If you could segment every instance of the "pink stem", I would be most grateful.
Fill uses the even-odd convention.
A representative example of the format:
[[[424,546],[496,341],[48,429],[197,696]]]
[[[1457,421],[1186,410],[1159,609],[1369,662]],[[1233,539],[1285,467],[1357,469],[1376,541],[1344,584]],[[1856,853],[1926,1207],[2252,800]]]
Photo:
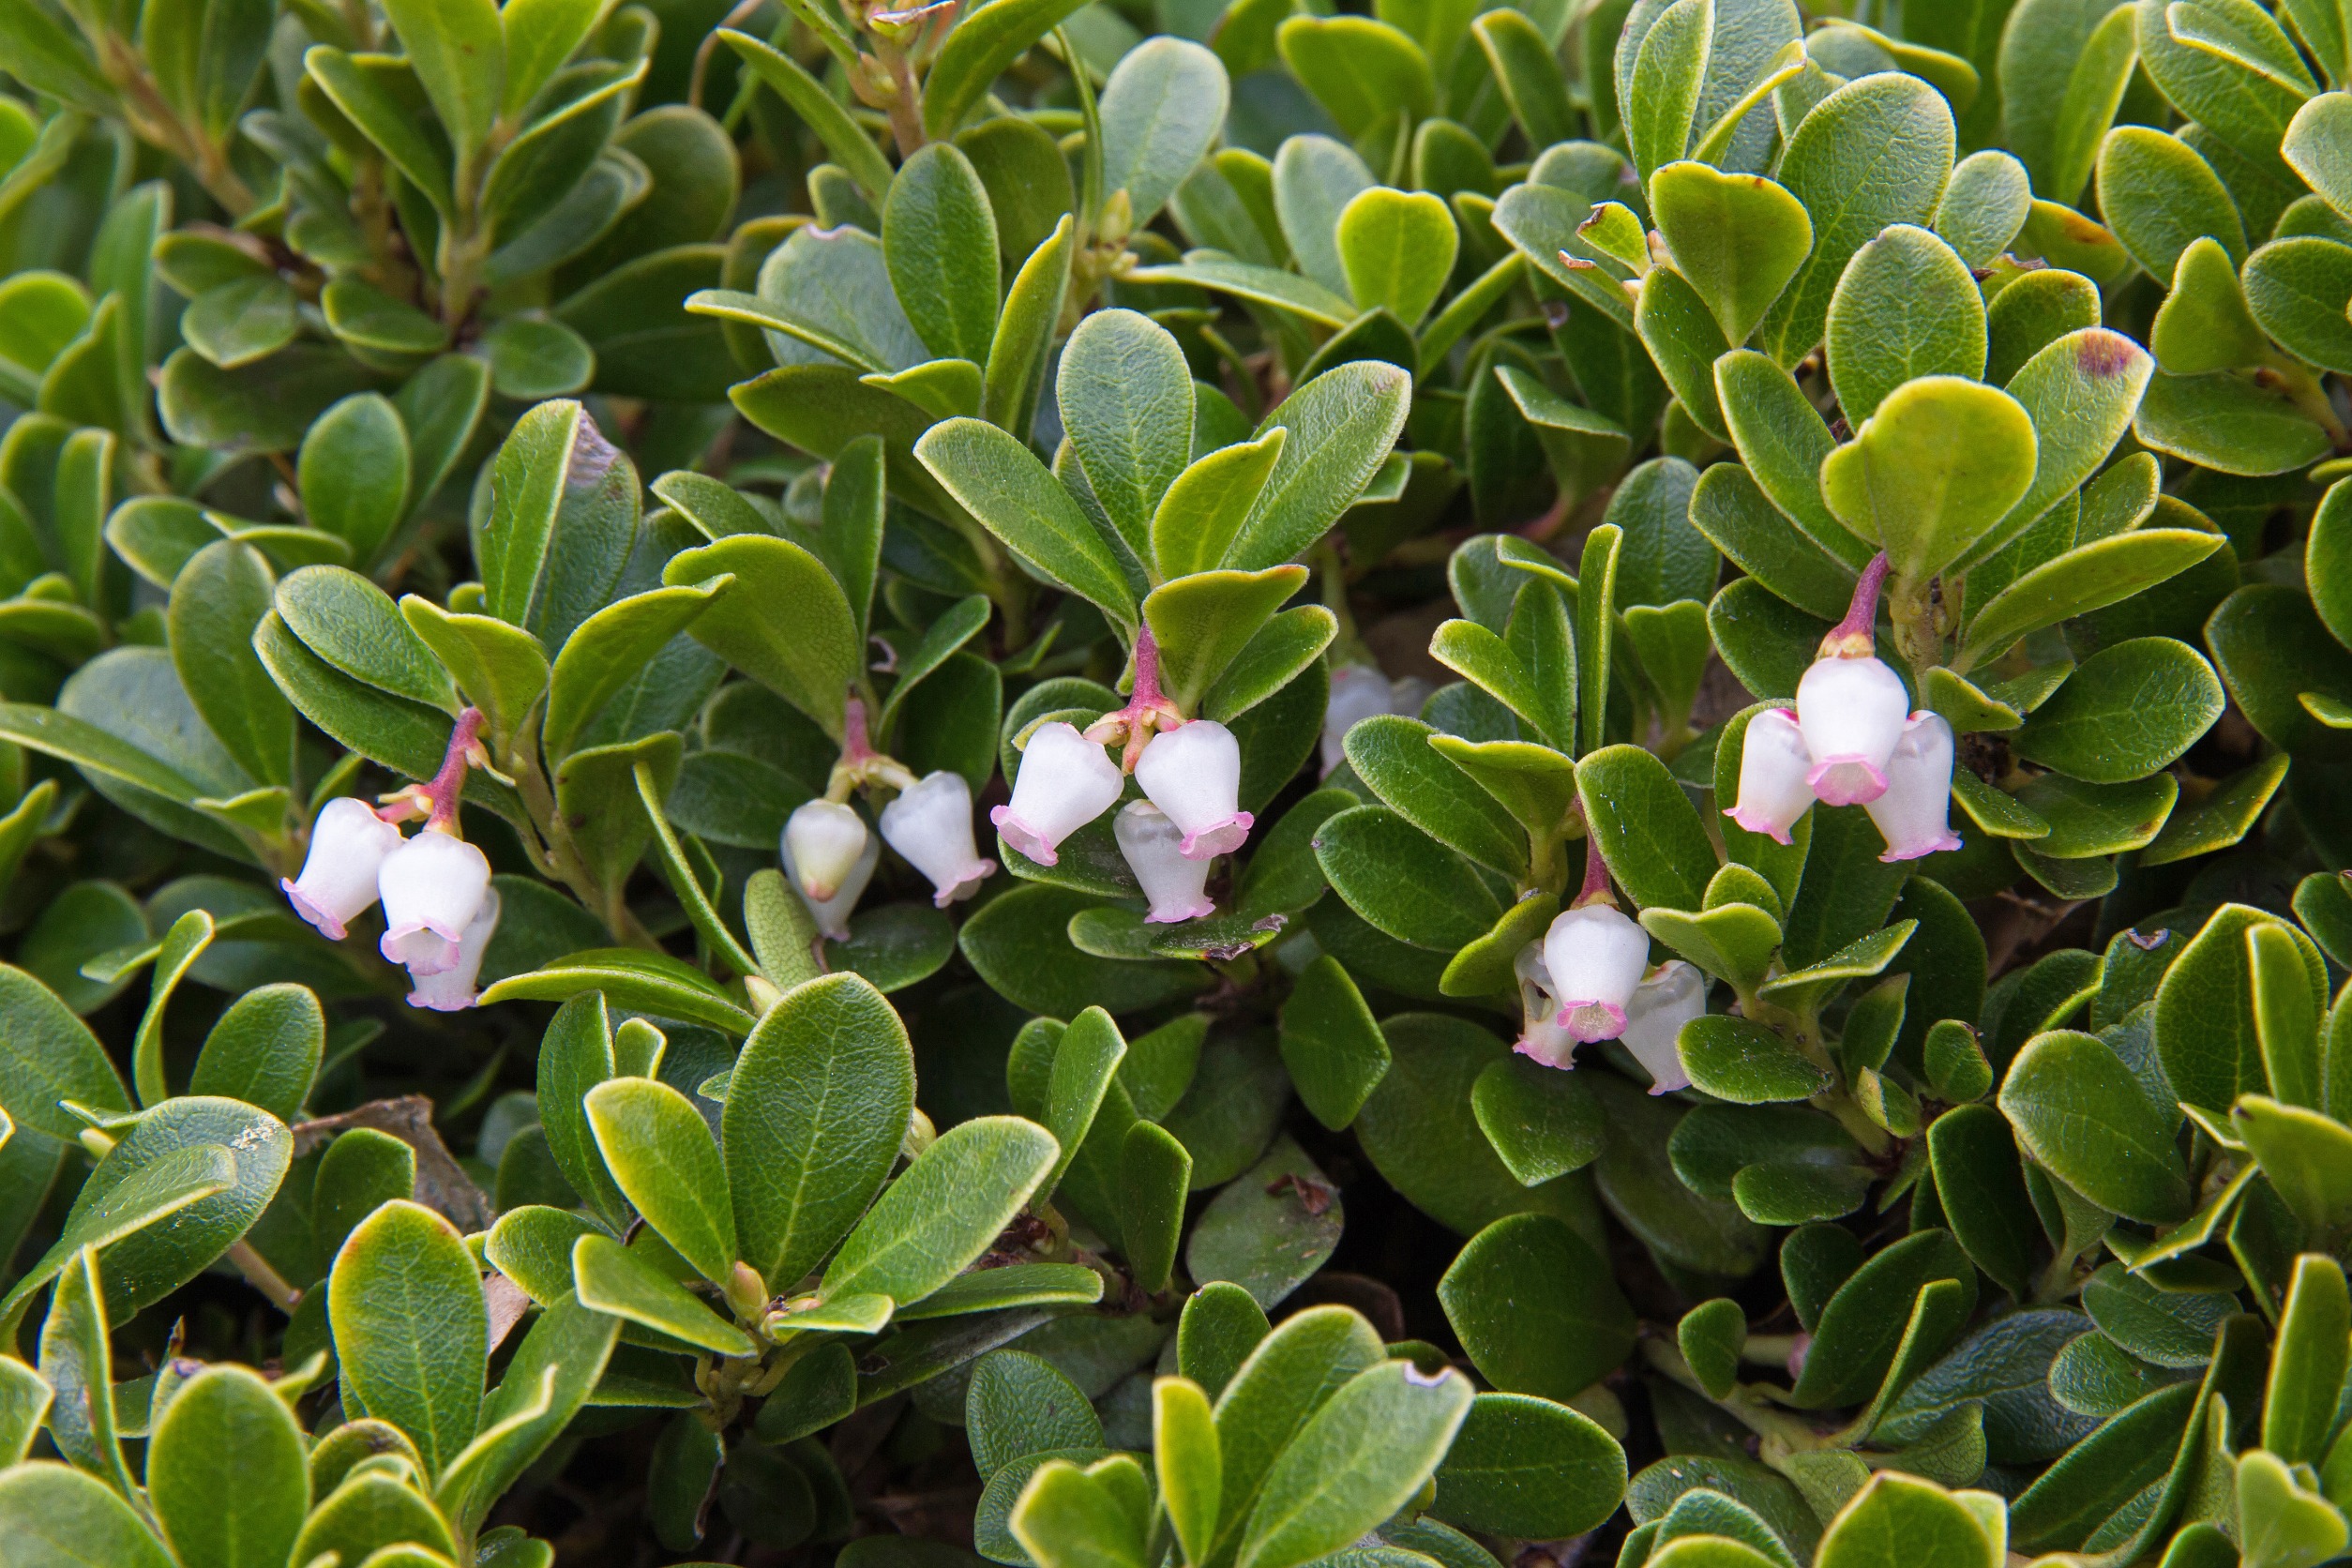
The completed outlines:
[[[1588,829],[1584,882],[1570,908],[1581,908],[1593,903],[1615,904],[1610,874],[1597,840],[1597,835]]]
[[[845,699],[844,718],[845,736],[840,759],[844,764],[854,766],[870,761],[877,755],[870,744],[867,710],[862,699],[853,694]]]
[[[1869,656],[1875,649],[1875,626],[1879,596],[1892,565],[1884,550],[1876,553],[1860,574],[1847,615],[1823,640],[1824,655],[1834,653],[1847,656]]]
[[[1133,658],[1135,674],[1129,708],[1138,712],[1159,705],[1164,700],[1159,681],[1159,653],[1155,639],[1147,623],[1138,626]]]
[[[422,789],[432,803],[427,829],[452,832],[468,766],[469,754],[477,747],[484,714],[471,705],[462,711],[452,732],[441,769]]]

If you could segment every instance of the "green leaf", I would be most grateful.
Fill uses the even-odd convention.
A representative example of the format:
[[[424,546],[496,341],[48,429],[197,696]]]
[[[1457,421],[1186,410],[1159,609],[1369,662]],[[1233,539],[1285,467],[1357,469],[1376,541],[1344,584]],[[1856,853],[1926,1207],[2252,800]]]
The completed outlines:
[[[871,985],[854,976],[837,974],[796,987],[760,1021],[736,1060],[722,1123],[740,1254],[778,1291],[786,1290],[818,1262],[873,1200],[896,1156],[913,1104],[914,1075],[911,1046],[896,1014]]]
[[[1995,656],[2019,640],[2045,626],[2126,600],[2197,564],[2221,545],[2220,537],[2191,529],[2146,528],[2083,544],[2025,572],[1973,612],[1958,660],[1965,670]]]
[[[826,1269],[820,1290],[829,1299],[865,1293],[882,1293],[899,1303],[914,1303],[935,1292],[980,1254],[1028,1200],[1059,1158],[1059,1146],[1046,1130],[1018,1118],[995,1116],[966,1121],[942,1135],[883,1194],[851,1233]]]
[[[1252,438],[1261,439],[1277,425],[1290,432],[1251,512],[1239,530],[1222,565],[1244,571],[1260,570],[1289,561],[1320,538],[1358,497],[1385,460],[1402,430],[1411,400],[1411,377],[1398,367],[1376,361],[1355,361],[1325,372],[1294,392],[1263,418]]]
[[[998,251],[995,219],[987,192],[970,160],[951,143],[932,143],[914,151],[893,178],[882,209],[882,241],[890,280],[921,338],[937,358],[985,361],[997,326]]]
[[[1241,1285],[1261,1306],[1271,1309],[1292,1293],[1328,1259],[1338,1244],[1346,1216],[1336,1190],[1311,1159],[1288,1137],[1278,1137],[1261,1159],[1221,1191],[1203,1212],[1186,1246],[1186,1271],[1197,1279]]]
[[[1129,222],[1138,229],[1149,224],[1216,142],[1225,121],[1230,92],[1225,67],[1215,54],[1184,38],[1152,38],[1127,52],[1109,74],[1099,103],[1103,145],[1102,190],[1107,198],[1123,189],[1128,195]]]
[[[1002,14],[981,19],[977,13],[957,26],[932,64],[925,81],[922,105],[925,134],[932,138],[943,137],[960,124],[1004,69],[1078,8],[1074,0],[1019,0]]]
[[[0,1515],[14,1543],[12,1549],[29,1564],[106,1563],[111,1568],[172,1568],[173,1560],[130,1505],[105,1484],[83,1472],[52,1462],[16,1465],[0,1475]]]
[[[639,483],[634,465],[607,441],[581,405],[569,400],[540,403],[522,416],[491,460],[490,505],[474,540],[488,613],[534,632],[545,645],[559,648],[580,624],[610,601],[636,536]]]
[[[1989,1493],[1953,1494],[1927,1480],[1889,1470],[1874,1475],[1867,1485],[1837,1515],[1824,1532],[1816,1560],[1824,1568],[1892,1568],[1932,1561],[1941,1568],[1998,1568],[2005,1555],[2007,1519],[2001,1503]],[[1980,1505],[1980,1500],[1991,1503],[1990,1515]]]
[[[1134,593],[1111,550],[1066,491],[1020,441],[981,419],[955,419],[933,426],[916,445],[916,455],[941,485],[1019,557],[1049,580],[1094,602],[1123,626],[1136,626],[1138,611]]]
[[[291,1549],[309,1506],[310,1491],[304,1437],[285,1403],[262,1378],[241,1367],[220,1365],[204,1370],[180,1387],[153,1430],[147,1461],[148,1501],[184,1568],[238,1568],[282,1561]]]
[[[1223,1459],[1207,1394],[1198,1384],[1180,1377],[1157,1379],[1153,1385],[1153,1442],[1159,1495],[1186,1561],[1207,1561],[1219,1515]]]
[[[728,1178],[707,1123],[686,1096],[666,1084],[647,1078],[614,1078],[589,1090],[584,1101],[590,1125],[608,1169],[649,1225],[706,1279],[724,1288],[730,1285],[738,1251]]]
[[[279,582],[275,604],[283,625],[312,653],[342,673],[377,689],[455,715],[460,705],[451,678],[404,619],[390,597],[360,574],[339,566],[320,565],[298,570]]]
[[[1479,1073],[1471,1091],[1472,1111],[1492,1148],[1522,1186],[1533,1187],[1591,1164],[1605,1147],[1605,1120],[1599,1106],[1580,1079],[1515,1055],[1488,1064]]]
[[[1793,365],[1820,341],[1833,292],[1851,256],[1892,223],[1927,224],[1952,167],[1955,132],[1950,110],[1940,94],[1917,77],[1881,72],[1839,86],[1807,113],[1789,138],[1775,177],[1813,217],[1814,248],[1763,320],[1760,344],[1783,367]]]
[[[1689,799],[1655,755],[1632,746],[1613,746],[1589,754],[1577,763],[1577,784],[1587,819],[1618,883],[1640,908],[1699,909],[1716,867],[1715,855]]]
[[[1436,1467],[1466,1416],[1473,1395],[1468,1380],[1450,1370],[1434,1379],[1425,1378],[1407,1362],[1387,1362],[1357,1375],[1309,1420],[1272,1466],[1248,1521],[1236,1560],[1239,1568],[1290,1568],[1344,1545],[1397,1510]]]
[[[1139,1287],[1152,1293],[1167,1289],[1177,1257],[1193,1166],[1191,1155],[1174,1135],[1153,1123],[1138,1119],[1128,1127],[1121,1142],[1118,1222],[1122,1244]]]
[[[2270,241],[2247,259],[2241,274],[2246,298],[2254,318],[2270,337],[2300,358],[2325,369],[2352,374],[2352,323],[2334,302],[2339,294],[2352,294],[2352,249],[2333,238],[2297,236]]]
[[[1051,234],[1038,245],[1017,273],[1007,294],[984,367],[983,415],[988,421],[1018,435],[1025,435],[1033,422],[1050,339],[1059,321],[1068,283],[1074,243],[1072,222],[1066,215]],[[934,64],[932,76],[935,82],[942,62]]]
[[[1350,765],[1380,800],[1443,844],[1506,876],[1524,878],[1527,871],[1527,835],[1504,807],[1434,746],[1437,731],[1419,721],[1394,716],[1377,716],[1352,726],[1346,739],[1346,753]]]
[[[2352,1232],[2352,1177],[2347,1176],[2346,1155],[2352,1155],[2352,1134],[2339,1122],[2304,1108],[2283,1104],[2264,1094],[2248,1094],[2232,1110],[2232,1125],[2257,1160],[2274,1190],[2311,1236],[2332,1247]]]
[[[544,649],[530,632],[490,616],[452,613],[413,594],[400,600],[400,610],[415,632],[450,673],[470,703],[483,710],[490,735],[502,746],[509,743],[548,687],[549,667]]]
[[[1681,1058],[1693,1083],[1706,1093],[1736,1105],[1804,1100],[1828,1090],[1835,1079],[1832,1070],[1809,1059],[1778,1033],[1759,1024],[1726,1015],[1708,1015],[1685,1024],[1681,1038]]]
[[[819,139],[832,159],[845,170],[871,201],[882,202],[893,180],[890,165],[869,137],[854,121],[846,108],[793,60],[761,40],[731,28],[721,28],[715,36],[724,40],[765,84],[774,89]],[[942,98],[950,91],[936,64],[932,75]]]
[[[1541,443],[1561,493],[1574,501],[1601,489],[1621,470],[1630,446],[1626,433],[1608,418],[1563,399],[1519,367],[1497,364],[1494,375]]]
[[[1637,176],[1645,182],[1662,166],[1682,158],[1688,146],[1715,24],[1712,8],[1696,0],[1685,5],[1678,2],[1657,12],[1648,30],[1636,39],[1621,39],[1618,46],[1621,74],[1621,110]],[[1634,44],[1630,72],[1623,72],[1627,43]]]
[[[1284,1063],[1304,1104],[1326,1126],[1337,1131],[1351,1123],[1390,1066],[1390,1048],[1356,986],[1339,961],[1325,953],[1303,970],[1280,1013],[1280,1045]]]
[[[1245,643],[1204,698],[1199,716],[1229,723],[1277,696],[1304,691],[1295,684],[1321,656],[1338,634],[1337,617],[1320,605],[1300,605],[1277,613]]]
[[[509,1360],[499,1385],[483,1401],[481,1433],[449,1468],[435,1495],[436,1503],[463,1529],[476,1532],[490,1508],[561,1437],[597,1386],[616,1340],[620,1321],[565,1297],[545,1309]]]
[[[2271,1081],[2263,1058],[2256,1014],[2258,992],[2250,961],[2250,934],[2255,926],[2276,923],[2273,917],[2243,905],[2224,903],[2173,961],[2155,992],[2155,1047],[2166,1078],[2181,1102],[2221,1116],[2240,1094],[2281,1092]],[[2307,1011],[2316,1018],[2327,1004],[2324,968],[2315,950],[2297,942],[2304,958],[2303,983],[2311,989]]]
[[[2093,1202],[2145,1223],[2169,1223],[2186,1217],[2193,1204],[2166,1116],[2150,1104],[2133,1075],[2109,1047],[2096,1037],[2066,1030],[2037,1035],[2017,1054],[2002,1084],[1998,1101],[2028,1153]]]
[[[845,694],[861,674],[863,661],[852,611],[837,580],[812,553],[791,541],[763,535],[740,535],[674,555],[663,569],[663,581],[672,589],[709,584],[714,578],[733,576],[734,588],[709,601],[687,628],[693,637],[816,720],[831,735],[839,736]],[[776,605],[794,606],[790,630],[776,619]]]
[[[1488,1381],[1507,1393],[1530,1394],[1564,1402],[1618,1365],[1631,1350],[1636,1334],[1633,1316],[1605,1261],[1565,1224],[1545,1214],[1516,1214],[1494,1222],[1473,1237],[1439,1283],[1439,1299],[1472,1363]]]
[[[2231,372],[2194,376],[2153,375],[2133,419],[2133,433],[2152,451],[2178,456],[2230,475],[2271,475],[2305,466],[2322,458],[2331,445],[2324,429],[2299,411],[2285,391],[2269,381]]]
[[[542,746],[549,757],[568,757],[584,729],[634,680],[674,637],[688,629],[716,598],[733,588],[731,575],[696,584],[657,588],[627,596],[594,613],[566,640],[555,659],[548,687],[548,704],[541,725]]]
[[[1678,271],[1706,303],[1728,345],[1743,344],[1802,263],[1813,243],[1813,227],[1803,205],[1783,187],[1756,173],[1725,174],[1701,162],[1675,162],[1659,169],[1648,182],[1652,215]]]
[[[2146,127],[2126,125],[2107,132],[2096,167],[2101,218],[2140,266],[2161,280],[2173,278],[2183,251],[2200,237],[2218,242],[2233,265],[2245,262],[2246,235],[2236,205],[2209,164],[2182,139]]]
[[[2185,644],[2164,638],[2147,638],[2114,644],[2088,657],[2053,698],[2030,715],[2010,743],[2018,755],[2078,777],[2100,783],[2120,783],[2145,777],[2179,759],[2220,716],[2225,704],[2221,683],[2202,657]]]
[[[1866,419],[1898,385],[1921,376],[1983,377],[1987,351],[1984,303],[1968,265],[1943,239],[1923,228],[1897,223],[1862,246],[1847,265],[1831,301],[1825,328],[1832,384],[1849,425]]]
[[[1897,575],[1920,582],[1969,555],[2036,485],[2036,431],[2025,407],[2005,392],[1955,377],[1939,374],[1907,383],[1886,397],[1851,443],[1832,452],[1822,463],[1823,494],[1830,509],[1857,533],[1878,543],[1892,558]]]
[[[1202,699],[1305,580],[1305,568],[1292,564],[1253,572],[1224,570],[1198,572],[1160,585],[1144,601],[1143,615],[1161,649],[1163,689],[1182,709],[1198,712]]]
[[[297,467],[304,517],[314,527],[324,529],[351,546],[354,560],[370,561],[387,540],[408,509],[412,456],[410,437],[393,403],[380,395],[367,392],[341,400],[313,421],[302,440]]]
[[[1738,464],[1714,464],[1701,475],[1691,497],[1689,516],[1692,526],[1755,581],[1781,599],[1809,614],[1835,622],[1852,597],[1854,572],[1850,565],[1815,544],[1804,532],[1789,527],[1789,518],[1766,498],[1750,469]]]
[[[1521,1395],[1490,1393],[1478,1395],[1439,1469],[1433,1514],[1462,1528],[1523,1538],[1562,1539],[1593,1528],[1617,1507],[1624,1485],[1624,1457],[1616,1440],[1593,1421],[1563,1404]]]
[[[1459,240],[1452,213],[1441,199],[1427,192],[1404,192],[1376,186],[1357,194],[1339,214],[1335,236],[1350,295],[1360,310],[1388,309],[1409,328],[1417,327],[1440,294],[1452,270]]]
[[[1050,1568],[1145,1568],[1145,1540],[1150,1497],[1140,1468],[1132,1456],[1118,1455],[1094,1461],[1083,1470],[1064,1457],[1049,1459],[1038,1469],[1010,1514],[1007,1524],[1031,1560]]]
[[[1176,1339],[1178,1366],[1183,1375],[1215,1394],[1222,1394],[1251,1351],[1269,1335],[1270,1326],[1264,1311],[1237,1285],[1214,1283],[1201,1288],[1185,1301]],[[1221,1500],[1220,1515],[1230,1520],[1235,1512]],[[1269,1446],[1260,1455],[1260,1464],[1273,1455]],[[1221,1445],[1230,1428],[1220,1425]]]
[[[1317,857],[1332,885],[1349,906],[1382,933],[1417,946],[1450,952],[1484,935],[1502,911],[1500,902],[1470,863],[1420,832],[1401,815],[1382,807],[1364,807],[1338,814],[1323,823],[1315,837]]]
[[[1174,336],[1147,317],[1123,309],[1095,311],[1083,320],[1064,346],[1058,372],[1057,400],[1089,488],[1131,553],[1144,562],[1153,557],[1155,513],[1192,458],[1194,388],[1191,374]]]
[[[1351,139],[1363,136],[1401,110],[1413,121],[1426,116],[1436,106],[1436,86],[1429,61],[1410,37],[1385,23],[1365,17],[1304,15],[1288,18],[1276,30],[1276,46],[1292,74]]]
[[[385,1204],[354,1229],[339,1253],[328,1281],[328,1303],[340,1370],[372,1415],[390,1422],[413,1441],[431,1475],[438,1475],[475,1435],[482,1405],[489,1330],[477,1268],[453,1227],[439,1214],[410,1201]]]
[[[264,784],[286,784],[292,779],[294,713],[252,650],[253,630],[271,609],[276,585],[265,563],[250,547],[223,540],[200,550],[174,579],[169,611],[170,646],[181,684],[209,729],[251,777]]]
[[[2013,240],[2030,210],[2030,180],[2023,164],[2009,153],[1986,149],[1971,154],[1958,162],[1939,202],[1933,228],[1971,268],[1989,265]]]
[[[1162,578],[1172,579],[1214,568],[1225,558],[1238,532],[1255,505],[1289,439],[1289,430],[1277,426],[1259,439],[1213,450],[1189,464],[1168,485],[1152,513],[1149,527],[1152,556]]]
[[[1696,426],[1719,441],[1728,435],[1716,397],[1711,368],[1730,347],[1701,294],[1673,268],[1662,265],[1654,268],[1645,280],[1635,315],[1635,328],[1662,375]]]
[[[486,140],[497,116],[505,84],[505,46],[499,17],[491,0],[391,0],[385,12],[400,38],[408,59],[462,162]]]
[[[76,1138],[85,1123],[61,1107],[67,1100],[99,1111],[128,1113],[134,1108],[129,1095],[101,1045],[54,993],[23,971],[0,964],[0,1027],[4,1027],[12,1048],[0,1055],[0,1108],[14,1124],[68,1140]]]
[[[2317,1463],[2333,1425],[2335,1411],[2328,1406],[2327,1390],[2342,1386],[2352,1334],[2352,1300],[2342,1266],[2330,1259],[2308,1254],[2297,1258],[2291,1287],[2281,1313],[2262,1413],[2261,1447],[2288,1463]]]
[[[1877,1390],[1905,1347],[1915,1302],[1921,1293],[1938,1281],[1958,1281],[1963,1293],[1961,1310],[1950,1319],[1945,1338],[1956,1332],[1975,1302],[1975,1269],[1947,1231],[1933,1229],[1917,1232],[1880,1250],[1834,1290],[1820,1313],[1807,1358],[1789,1398],[1802,1410],[1861,1402]]]
[[[570,1262],[581,1304],[721,1356],[749,1357],[756,1349],[749,1336],[716,1314],[701,1299],[612,1238],[593,1232],[580,1235],[575,1243]]]

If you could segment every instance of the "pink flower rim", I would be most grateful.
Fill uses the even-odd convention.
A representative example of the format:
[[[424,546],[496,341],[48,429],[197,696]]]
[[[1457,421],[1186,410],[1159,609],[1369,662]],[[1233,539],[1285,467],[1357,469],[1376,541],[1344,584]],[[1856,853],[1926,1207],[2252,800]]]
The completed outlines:
[[[1180,855],[1188,860],[1204,860],[1238,850],[1245,841],[1255,819],[1250,812],[1236,812],[1196,832],[1185,834],[1180,845]]]
[[[1591,999],[1574,999],[1564,1002],[1554,1021],[1580,1043],[1591,1043],[1619,1038],[1627,1021],[1624,1009],[1616,1003]]]
[[[281,879],[281,889],[305,920],[311,924],[331,941],[342,941],[347,934],[344,925],[328,911],[316,904],[300,890],[293,880]]]
[[[1807,774],[1806,781],[1822,803],[1834,807],[1867,804],[1882,796],[1890,784],[1882,767],[1859,754],[1844,754],[1821,760]],[[1861,769],[1863,781],[1857,787],[1850,770]]]
[[[994,807],[990,813],[990,822],[1008,844],[1023,855],[1038,865],[1050,867],[1059,863],[1056,845],[1020,819],[1009,805]]]
[[[1726,809],[1724,814],[1731,819],[1745,831],[1769,837],[1780,845],[1788,846],[1792,844],[1787,823],[1775,823],[1767,813],[1751,807],[1741,806]]]
[[[1899,848],[1892,845],[1877,858],[1881,863],[1892,864],[1921,858],[1934,853],[1958,850],[1962,845],[1961,837],[1947,829],[1941,835],[1920,844]]]

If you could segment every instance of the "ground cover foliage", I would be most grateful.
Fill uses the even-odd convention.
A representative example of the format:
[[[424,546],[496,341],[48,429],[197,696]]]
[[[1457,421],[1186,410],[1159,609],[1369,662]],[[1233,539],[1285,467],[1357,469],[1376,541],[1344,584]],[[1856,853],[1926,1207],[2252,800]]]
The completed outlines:
[[[267,1568],[738,1562],[876,1568],[2000,1568],[2012,1561],[2309,1568],[2346,1554],[2352,1470],[2352,7],[2344,0],[0,0],[0,1565]]]

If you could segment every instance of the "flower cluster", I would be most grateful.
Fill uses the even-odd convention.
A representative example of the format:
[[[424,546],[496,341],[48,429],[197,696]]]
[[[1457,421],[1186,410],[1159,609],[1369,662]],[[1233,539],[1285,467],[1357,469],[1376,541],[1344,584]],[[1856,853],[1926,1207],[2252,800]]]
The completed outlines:
[[[1725,811],[1741,827],[1788,845],[1790,829],[1815,803],[1863,806],[1886,840],[1882,862],[1903,861],[1961,847],[1948,822],[1955,743],[1948,721],[1929,710],[1909,711],[1907,693],[1895,671],[1875,656],[1871,627],[1887,559],[1882,552],[1863,573],[1847,617],[1824,639],[1819,656],[1801,680],[1794,709],[1771,708],[1751,718],[1745,732],[1736,804]]]
[[[1214,912],[1204,887],[1212,860],[1244,844],[1255,818],[1238,807],[1241,763],[1239,743],[1229,727],[1212,720],[1184,718],[1159,692],[1156,645],[1148,627],[1138,633],[1131,701],[1081,732],[1066,722],[1043,723],[1029,735],[1009,803],[991,811],[991,821],[1008,844],[1041,866],[1056,865],[1061,842],[1115,805],[1124,791],[1123,773],[1131,771],[1145,798],[1126,805],[1113,824],[1116,842],[1150,902],[1148,922],[1177,923]],[[1112,761],[1103,747],[1123,742],[1123,765]]]
[[[934,906],[941,908],[972,896],[998,866],[976,853],[970,784],[960,774],[938,770],[908,784],[879,814],[880,837],[934,884]],[[823,937],[837,941],[849,936],[849,919],[879,864],[880,845],[855,807],[845,802],[822,797],[805,803],[791,814],[782,835],[781,854],[786,875],[809,909]]]
[[[1571,1069],[1576,1046],[1614,1039],[1621,1042],[1653,1080],[1651,1093],[1662,1094],[1689,1086],[1677,1048],[1681,1026],[1706,1012],[1707,979],[1695,966],[1677,958],[1651,968],[1647,932],[1617,907],[1599,846],[1588,837],[1586,882],[1574,904],[1553,920],[1541,942],[1530,942],[1514,960],[1526,1020],[1515,1050],[1547,1066]]]
[[[457,807],[469,761],[487,764],[478,738],[483,715],[469,707],[457,723],[443,767],[432,781],[396,793],[376,808],[353,796],[332,800],[318,814],[300,877],[280,882],[296,912],[331,940],[343,941],[350,923],[382,901],[386,929],[379,942],[383,957],[408,969],[412,984],[410,1004],[445,1012],[474,1006],[483,957],[500,917],[500,902],[484,852],[458,836]],[[427,818],[423,831],[404,837],[400,823],[422,812]]]

